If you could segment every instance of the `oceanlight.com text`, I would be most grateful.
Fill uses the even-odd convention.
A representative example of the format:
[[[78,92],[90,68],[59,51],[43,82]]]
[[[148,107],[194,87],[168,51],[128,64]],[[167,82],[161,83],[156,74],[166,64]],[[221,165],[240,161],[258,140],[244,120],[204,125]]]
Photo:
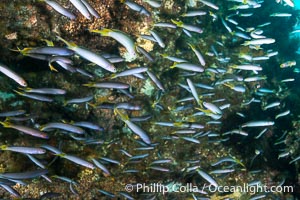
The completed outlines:
[[[134,192],[157,193],[163,193],[161,194],[170,193],[192,193],[196,192],[205,194],[206,193],[213,193],[217,192],[222,193],[226,193],[231,192],[229,193],[239,192],[253,194],[258,193],[269,192],[273,193],[274,192],[278,193],[285,192],[290,193],[294,190],[293,186],[277,186],[255,185],[251,185],[245,184],[237,186],[219,186],[217,187],[213,185],[205,184],[202,186],[197,186],[191,183],[181,184],[182,183],[177,183],[165,185],[161,183],[153,183],[149,184],[143,183],[136,184],[127,184],[124,189],[128,192]]]

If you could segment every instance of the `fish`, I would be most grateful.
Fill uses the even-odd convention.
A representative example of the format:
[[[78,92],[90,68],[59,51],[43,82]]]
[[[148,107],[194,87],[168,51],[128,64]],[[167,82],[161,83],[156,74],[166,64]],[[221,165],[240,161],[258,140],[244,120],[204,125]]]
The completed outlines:
[[[18,50],[22,55],[27,56],[33,57],[39,59],[45,60],[49,60],[51,57],[48,56],[72,56],[74,55],[74,51],[70,49],[63,47],[48,46],[44,46],[42,47],[34,47],[36,48],[28,47],[21,50],[20,49]],[[43,57],[37,57],[39,56],[45,56]]]
[[[151,13],[144,7],[143,6],[131,1],[127,0],[121,0],[121,4],[122,3],[126,4],[129,8],[140,13],[141,14],[146,15],[148,17],[152,16],[151,15]]]
[[[272,126],[276,123],[273,121],[249,121],[251,122],[247,122],[241,125],[242,128],[247,127],[263,127],[268,126]]]
[[[63,153],[59,153],[61,154],[57,154],[55,155],[66,159],[77,164],[88,168],[93,169],[95,168],[93,164],[80,158],[76,156],[70,155]]]
[[[148,60],[148,61],[153,62],[155,61],[155,58],[152,58],[154,57],[143,48],[139,46],[136,46],[136,48],[137,52],[138,52],[144,55]]]
[[[0,113],[0,117],[12,117],[22,115],[26,113],[26,111],[24,110],[14,110],[12,111],[2,112]]]
[[[265,76],[254,76],[250,77],[244,78],[244,82],[251,82],[265,80],[268,78]]]
[[[290,162],[292,168],[300,161],[297,151],[293,151],[296,143],[293,130],[280,122],[288,121],[294,127],[298,117],[292,112],[291,101],[287,101],[291,95],[291,88],[295,86],[299,69],[295,60],[282,51],[282,45],[292,47],[291,38],[296,38],[297,28],[284,40],[272,33],[281,22],[288,21],[285,25],[286,30],[292,30],[291,24],[297,16],[290,8],[277,5],[277,9],[265,9],[269,6],[261,0],[195,0],[179,1],[143,0],[122,0],[113,4],[103,2],[93,8],[96,1],[82,0],[73,0],[75,7],[69,1],[57,1],[77,15],[60,16],[51,9],[47,17],[51,22],[50,31],[45,31],[39,18],[32,31],[28,25],[25,31],[17,31],[18,40],[9,38],[10,31],[4,31],[7,42],[17,45],[35,45],[18,51],[24,61],[5,53],[5,44],[3,61],[14,63],[9,69],[24,77],[30,86],[21,86],[3,75],[2,88],[0,87],[2,135],[13,134],[11,138],[3,140],[2,154],[22,158],[33,168],[45,168],[49,170],[38,182],[53,181],[49,187],[69,186],[70,193],[63,187],[62,199],[71,198],[88,198],[90,192],[81,190],[89,185],[94,198],[159,199],[165,196],[160,193],[123,191],[129,188],[135,190],[137,184],[126,183],[129,187],[116,189],[110,186],[125,179],[137,182],[161,179],[162,186],[170,192],[167,196],[175,199],[177,194],[170,194],[179,188],[184,190],[184,183],[191,181],[195,184],[204,183],[203,190],[192,191],[193,199],[207,199],[221,196],[216,192],[207,190],[228,182],[234,184],[240,174],[244,174],[243,181],[252,186],[259,184],[268,179],[265,165],[254,166],[260,159],[267,163],[273,155],[265,148],[266,140],[282,162]],[[25,181],[3,178],[0,174],[0,185],[8,195],[23,198]],[[21,11],[34,11],[29,21],[35,20],[35,15],[44,16],[43,9],[46,1],[22,8]],[[243,193],[244,198],[284,198],[286,193],[254,195]],[[47,191],[46,184],[34,184],[34,193]],[[23,133],[21,138],[14,132],[24,130],[41,137],[36,139]],[[236,193],[228,192],[219,198],[235,199]],[[55,38],[60,46],[55,46],[51,40],[38,41],[41,37]],[[49,99],[50,103],[24,98],[20,95],[39,100]],[[40,63],[52,70],[35,68]],[[250,146],[241,151],[231,150],[246,145]],[[9,15],[14,7],[8,3],[7,7]],[[289,17],[279,17],[281,13],[293,14]],[[30,195],[33,189],[30,184],[26,189]],[[275,174],[281,177],[283,171],[277,170]],[[44,152],[37,156],[33,153],[37,150]],[[62,35],[56,38],[55,31]],[[173,181],[174,175],[181,178]],[[18,12],[21,16],[29,12]],[[48,45],[39,47],[40,42]],[[77,45],[68,41],[77,41]],[[27,169],[12,172],[23,172]],[[42,198],[39,194],[34,198]]]
[[[248,136],[248,133],[244,131],[236,129],[229,131],[222,134],[222,135],[235,134],[243,135],[244,136]]]
[[[119,165],[122,164],[118,161],[110,158],[104,157],[99,158],[103,161],[110,163],[117,164],[115,165]]]
[[[198,144],[200,144],[200,141],[199,140],[192,137],[188,137],[182,136],[184,137],[180,137],[181,139],[191,142]]]
[[[216,10],[219,10],[219,7],[213,3],[209,1],[203,0],[198,0],[198,1],[207,6]]]
[[[206,11],[198,10],[192,10],[188,11],[185,13],[180,16],[186,17],[190,17],[201,16],[208,14],[207,13]]]
[[[178,122],[172,123],[174,122],[154,122],[155,125],[164,126],[173,127],[188,128],[192,128],[203,129],[204,127],[203,125],[196,123],[190,123]]]
[[[180,58],[172,56],[170,56],[166,54],[160,54],[162,57],[172,61],[176,63],[182,63],[189,62],[187,60]]]
[[[79,184],[77,182],[67,177],[63,176],[54,175],[50,177],[54,178],[59,179],[68,183],[76,185]]]
[[[70,66],[73,64],[72,60],[69,59],[69,58],[61,56],[53,56],[46,60],[48,60],[48,65],[51,71],[55,71],[58,72],[57,68],[56,70],[55,67],[51,64],[54,62],[58,64],[63,68],[69,71],[74,72],[76,71]]]
[[[274,13],[270,14],[270,17],[290,17],[293,15],[290,13]]]
[[[150,166],[149,169],[150,169],[163,172],[170,172],[170,169],[164,167],[156,166]]]
[[[239,92],[243,93],[247,90],[246,89],[243,85],[235,85],[227,83],[222,84],[237,92]]]
[[[91,20],[90,12],[89,11],[85,5],[81,0],[69,0],[80,13],[85,17],[90,20]]]
[[[257,71],[261,71],[262,69],[263,68],[258,65],[251,65],[245,64],[247,65],[233,65],[229,66],[230,68],[242,70],[246,70]]]
[[[285,110],[287,111],[284,111],[280,113],[275,116],[275,119],[279,119],[278,118],[286,116],[290,114],[290,110]]]
[[[294,61],[288,61],[281,64],[280,63],[280,68],[285,68],[295,66],[297,64],[296,61],[292,60]]]
[[[146,2],[148,4],[152,7],[156,8],[160,8],[162,4],[163,3],[159,0],[143,0],[143,2]]]
[[[77,54],[87,60],[91,62],[96,64],[106,70],[115,73],[116,71],[116,70],[115,66],[106,59],[100,55],[97,54],[89,50],[82,48],[78,46],[74,43],[68,42],[62,38],[58,36],[56,36],[59,40],[63,41],[68,47],[68,48],[72,50]],[[78,1],[80,0],[76,0]]]
[[[147,144],[151,144],[150,138],[149,137],[145,131],[143,130],[138,126],[132,122],[130,121],[128,116],[117,109],[115,109],[114,112],[118,114],[123,122],[125,122],[126,125],[136,134]]]
[[[203,32],[202,28],[199,27],[191,24],[183,23],[182,21],[178,21],[171,19],[172,23],[174,24],[178,27],[184,28],[182,29],[185,30],[201,34],[202,32],[203,34]]]
[[[95,97],[92,95],[89,96],[80,98],[76,98],[68,100],[65,101],[64,105],[71,104],[73,104],[86,103],[90,101]]]
[[[54,100],[55,99],[42,95],[36,94],[32,94],[24,92],[19,92],[21,91],[14,90],[14,92],[15,92],[19,95],[30,98],[31,99],[32,99],[45,102],[53,102]]]
[[[109,176],[110,175],[111,175],[108,169],[101,163],[95,159],[93,158],[92,160],[95,165],[105,173],[105,174]]]
[[[100,189],[97,191],[111,198],[115,198],[116,195],[110,192],[103,190]]]
[[[222,169],[218,170],[214,170],[209,172],[209,174],[225,174],[230,173],[236,171],[233,169]]]
[[[165,44],[161,38],[158,33],[153,30],[149,30],[149,31],[155,40],[156,40],[160,47],[165,48]]]
[[[187,82],[190,89],[192,93],[192,94],[196,101],[198,105],[202,106],[201,104],[203,103],[201,102],[199,96],[195,87],[192,81],[188,78],[187,77]]]
[[[135,67],[137,68],[133,68],[117,73],[119,74],[113,74],[111,75],[111,79],[113,79],[119,77],[127,76],[136,74],[141,73],[148,71],[148,68],[146,67]]]
[[[133,200],[135,199],[132,197],[132,196],[125,192],[120,192],[118,193],[126,199]]]
[[[262,130],[255,138],[255,139],[259,139],[263,134],[267,132],[268,129],[266,128]]]
[[[0,72],[4,74],[8,77],[12,79],[21,86],[23,87],[27,87],[28,85],[26,81],[20,76],[16,73],[10,69],[5,65],[2,63],[0,63]]]
[[[100,16],[96,10],[85,0],[80,0],[84,5],[87,9],[90,14],[92,15],[96,18],[100,18]]]
[[[222,17],[221,20],[222,23],[229,33],[232,33],[233,32],[231,28],[230,27]]]
[[[50,151],[54,153],[55,154],[61,154],[62,152],[62,151],[52,146],[46,144],[42,144],[44,145],[39,146]]]
[[[211,163],[211,166],[216,166],[221,164],[225,162],[226,163],[235,163],[240,165],[244,167],[246,166],[239,160],[235,158],[230,156],[225,156],[227,157],[223,157],[219,159],[219,160],[213,163]]]
[[[57,122],[52,122],[41,126],[40,129],[42,131],[46,131],[55,129],[59,129],[67,131],[78,134],[84,134],[84,130],[82,128],[69,124]]]
[[[0,148],[0,150],[6,151],[10,151],[15,152],[29,154],[43,154],[47,152],[43,149],[42,148],[30,147],[13,146],[1,145]]]
[[[53,8],[54,10],[63,15],[67,17],[72,20],[76,19],[76,17],[73,13],[69,11],[65,8],[61,6],[61,5],[54,1],[48,0],[40,0],[43,1]]]
[[[8,179],[13,179],[17,180],[30,179],[34,178],[47,174],[49,171],[46,169],[40,169],[38,170],[30,171],[18,173],[0,173],[0,177]]]
[[[188,44],[191,48],[197,57],[199,62],[203,67],[204,65],[205,67],[206,63],[204,59],[203,56],[200,52],[200,51],[197,50],[194,45],[193,45],[189,43]]]
[[[10,193],[10,194],[14,196],[14,197],[21,198],[21,194],[14,189],[14,188],[8,185],[4,184],[1,184],[0,182],[0,186]]]
[[[262,109],[265,110],[276,107],[280,105],[280,102],[278,101],[274,101],[276,102],[273,102],[263,107]]]
[[[93,130],[99,131],[103,131],[105,129],[96,124],[89,122],[84,121],[80,121],[78,122],[72,122],[72,125],[86,128]]]
[[[218,183],[208,174],[202,170],[200,169],[195,170],[197,171],[197,172],[201,177],[207,181],[213,186],[217,188],[218,188]]]
[[[135,43],[131,37],[125,33],[119,30],[113,29],[103,29],[99,30],[95,29],[91,29],[90,32],[94,33],[98,33],[102,36],[108,36],[114,39],[124,46],[128,52],[129,56],[129,58],[125,58],[129,61],[133,61],[137,56]]]
[[[208,102],[203,102],[203,106],[210,111],[215,114],[222,115],[223,113],[221,109],[217,106],[212,103]]]
[[[38,166],[43,169],[47,168],[46,167],[46,166],[33,156],[30,154],[25,154],[28,158]]]
[[[170,28],[175,29],[178,27],[176,25],[168,22],[158,22],[153,25],[153,26],[157,27]]]
[[[52,88],[31,88],[28,87],[24,88],[19,88],[22,90],[28,93],[33,93],[53,95],[62,95],[66,94],[66,91],[62,89]]]
[[[170,163],[173,161],[170,159],[159,159],[161,160],[156,160],[150,163],[150,165],[157,164],[161,164]]]
[[[154,74],[150,71],[146,71],[151,80],[155,83],[158,88],[164,92],[165,90],[165,89],[163,85],[159,79],[157,78],[155,74]]]
[[[176,68],[177,68],[189,71],[199,72],[201,72],[199,73],[204,72],[204,68],[198,65],[190,63],[174,63],[174,65],[170,66],[171,69]]]
[[[149,156],[149,153],[145,153],[147,154],[142,154],[133,156],[128,159],[131,161],[136,160],[143,159]]]
[[[5,121],[7,122],[0,122],[3,126],[3,127],[7,128],[11,128],[22,132],[28,135],[29,135],[40,138],[44,139],[48,139],[50,137],[47,134],[41,131],[28,127],[20,125],[13,124],[9,122]]]
[[[272,44],[276,42],[276,40],[272,38],[265,38],[261,39],[256,39],[244,42],[242,45],[246,46],[253,45],[259,45],[268,44]]]
[[[115,89],[127,89],[131,86],[125,83],[119,82],[115,82],[109,81],[111,82],[105,82],[91,83],[83,84],[83,86],[92,87],[98,88]]]
[[[283,0],[288,6],[293,7],[295,6],[294,2],[292,1],[294,0]]]

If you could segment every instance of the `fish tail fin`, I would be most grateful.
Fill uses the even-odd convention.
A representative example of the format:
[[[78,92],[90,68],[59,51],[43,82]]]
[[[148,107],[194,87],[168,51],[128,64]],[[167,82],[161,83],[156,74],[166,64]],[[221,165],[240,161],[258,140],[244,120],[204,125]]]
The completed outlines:
[[[28,55],[29,51],[33,49],[34,48],[26,48],[20,49],[18,46],[16,51],[16,49],[10,49],[10,50],[15,52],[19,52],[23,55]]]
[[[11,127],[11,125],[8,121],[4,120],[6,121],[0,122],[0,123],[3,127],[7,128]]]
[[[176,67],[177,63],[178,62],[173,62],[175,63],[171,66],[169,67],[172,69]]]
[[[47,46],[54,46],[54,45],[53,41],[52,41],[45,39],[40,39],[45,42],[46,42]],[[41,0],[43,1],[45,0]]]
[[[176,25],[176,26],[181,27],[183,26],[183,22],[179,21],[178,21],[171,19],[171,22]]]
[[[61,157],[65,157],[66,154],[64,153],[60,153],[58,154],[54,154],[57,156]]]
[[[190,43],[187,43],[190,47],[193,51],[195,48],[195,46]]]
[[[93,87],[94,85],[94,83],[87,83],[85,84],[81,84],[84,86],[89,87]]]
[[[58,71],[55,67],[54,69],[54,67],[51,63],[50,61],[48,65],[51,71],[59,72]]]
[[[18,90],[13,90],[14,92],[20,95],[24,95],[24,92],[16,91]]]
[[[100,35],[104,36],[108,36],[111,31],[112,33],[112,30],[110,29],[102,29],[100,30],[96,29],[93,29],[89,30],[90,32],[102,34]]]
[[[87,104],[92,107],[95,108],[96,108],[97,105],[93,103],[88,102]]]
[[[69,48],[73,48],[77,46],[75,43],[71,42],[69,42],[59,36],[56,36],[58,40],[59,40],[65,43]]]
[[[110,79],[113,79],[117,77],[117,75],[116,74],[112,74],[110,77]]]
[[[7,149],[7,145],[1,145],[0,148],[2,150],[6,150]]]
[[[242,44],[240,45],[247,46],[249,45],[249,41],[246,41]]]

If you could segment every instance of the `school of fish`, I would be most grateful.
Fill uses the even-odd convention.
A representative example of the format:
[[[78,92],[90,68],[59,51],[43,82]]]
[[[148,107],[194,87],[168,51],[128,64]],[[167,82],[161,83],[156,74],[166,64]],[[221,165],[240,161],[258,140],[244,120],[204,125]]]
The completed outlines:
[[[293,9],[295,3],[291,0],[189,0],[175,2],[182,7],[178,14],[169,16],[161,10],[169,4],[176,4],[168,0],[145,0],[139,1],[121,0],[119,6],[136,16],[138,20],[150,24],[146,33],[136,32],[134,36],[115,27],[88,28],[80,37],[102,38],[118,47],[112,52],[108,49],[94,49],[53,32],[51,38],[42,38],[40,46],[19,46],[9,50],[22,57],[40,61],[49,68],[43,69],[55,75],[60,74],[60,78],[76,77],[66,86],[57,84],[55,78],[33,85],[28,72],[0,61],[0,76],[2,81],[10,82],[12,94],[20,101],[27,102],[16,107],[2,107],[0,114],[0,131],[1,135],[0,154],[6,154],[23,162],[19,171],[0,171],[0,193],[15,198],[38,199],[199,199],[292,199],[293,193],[275,193],[263,191],[252,194],[248,192],[213,192],[207,186],[198,191],[179,193],[170,190],[167,194],[156,192],[127,191],[124,186],[131,183],[134,189],[138,183],[152,184],[160,183],[165,186],[190,184],[198,188],[206,185],[215,187],[245,184],[275,186],[296,185],[295,174],[273,167],[277,162],[296,170],[300,159],[299,148],[293,152],[288,145],[288,130],[280,129],[282,124],[292,120],[293,111],[286,102],[289,84],[297,81],[297,61],[285,59],[280,54],[281,50],[272,26],[279,21],[283,24],[289,19],[297,17]],[[50,13],[75,22],[79,18],[92,20],[101,18],[92,0],[69,0],[67,5],[59,0],[41,0],[33,3],[51,9]],[[6,133],[22,139],[23,143],[13,143],[5,139]],[[267,75],[271,71],[275,73],[291,72],[277,80]],[[43,113],[35,111],[36,104],[44,108]],[[29,187],[38,187],[38,195]],[[145,43],[151,44],[153,49],[146,49]],[[53,184],[64,191],[54,189]],[[265,18],[258,17],[263,11]],[[279,174],[270,175],[272,170]],[[274,10],[269,9],[268,4],[273,6]],[[32,186],[35,180],[40,183]],[[286,12],[279,11],[284,7]]]

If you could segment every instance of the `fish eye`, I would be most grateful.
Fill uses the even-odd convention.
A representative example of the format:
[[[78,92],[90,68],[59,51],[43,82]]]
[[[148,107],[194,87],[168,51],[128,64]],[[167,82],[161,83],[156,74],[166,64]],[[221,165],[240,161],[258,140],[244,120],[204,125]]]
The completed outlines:
[[[28,84],[27,84],[25,80],[22,80],[21,83],[22,86],[27,87]]]

